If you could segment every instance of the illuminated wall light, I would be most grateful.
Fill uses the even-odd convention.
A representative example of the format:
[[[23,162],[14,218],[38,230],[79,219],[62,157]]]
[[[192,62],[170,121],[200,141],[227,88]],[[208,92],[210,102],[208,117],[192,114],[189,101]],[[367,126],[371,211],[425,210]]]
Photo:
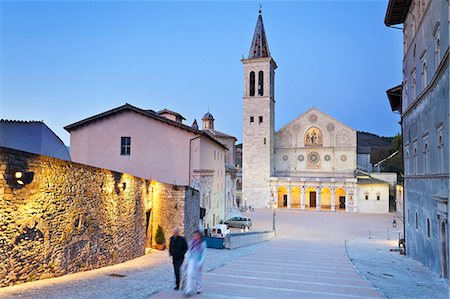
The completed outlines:
[[[126,182],[122,182],[117,185],[120,190],[124,191],[126,188]]]
[[[18,171],[14,173],[14,178],[17,184],[22,185],[22,186],[27,184],[31,183],[34,177],[34,172],[26,172]]]

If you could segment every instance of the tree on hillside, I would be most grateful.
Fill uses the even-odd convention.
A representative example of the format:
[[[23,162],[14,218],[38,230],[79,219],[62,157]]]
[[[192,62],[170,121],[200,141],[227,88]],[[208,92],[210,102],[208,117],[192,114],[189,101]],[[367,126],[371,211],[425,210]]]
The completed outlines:
[[[398,151],[398,153],[390,158],[384,161],[381,165],[382,171],[389,172],[395,172],[399,175],[399,179],[402,179],[404,172],[403,164],[402,147],[402,136],[398,133],[393,139],[391,144],[391,148],[388,150],[388,154],[387,157],[388,157],[397,151]]]

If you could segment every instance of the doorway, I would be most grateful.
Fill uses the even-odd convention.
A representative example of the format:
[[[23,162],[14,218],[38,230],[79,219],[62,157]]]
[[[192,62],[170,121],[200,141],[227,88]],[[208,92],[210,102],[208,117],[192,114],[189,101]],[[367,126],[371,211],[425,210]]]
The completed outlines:
[[[146,236],[145,247],[147,248],[151,248],[152,244],[152,234],[151,217],[151,208],[150,210],[146,212]]]
[[[345,196],[340,196],[339,199],[339,209],[345,209]]]
[[[308,194],[310,194],[310,199],[309,197],[310,203],[309,205],[311,208],[316,207],[316,192],[314,191],[312,191]]]
[[[442,220],[441,229],[441,253],[442,273],[442,277],[444,278],[448,278],[448,248],[447,227],[447,223],[443,221]]]
[[[283,207],[287,207],[287,203],[288,199],[287,198],[287,194],[284,194],[283,197]]]

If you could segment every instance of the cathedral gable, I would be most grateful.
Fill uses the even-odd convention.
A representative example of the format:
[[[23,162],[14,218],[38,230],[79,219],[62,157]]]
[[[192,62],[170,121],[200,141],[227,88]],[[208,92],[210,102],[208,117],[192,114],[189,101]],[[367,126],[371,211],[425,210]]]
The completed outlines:
[[[316,147],[351,147],[356,146],[355,130],[347,126],[328,115],[315,108],[312,108],[307,111],[286,125],[275,133],[275,148],[283,148]]]

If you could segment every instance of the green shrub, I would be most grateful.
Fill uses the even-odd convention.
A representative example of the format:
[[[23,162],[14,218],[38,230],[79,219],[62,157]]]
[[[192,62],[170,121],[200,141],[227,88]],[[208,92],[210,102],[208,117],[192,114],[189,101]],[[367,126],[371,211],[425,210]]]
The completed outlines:
[[[165,242],[165,236],[162,228],[159,224],[155,235],[155,242],[158,244],[164,244]]]

